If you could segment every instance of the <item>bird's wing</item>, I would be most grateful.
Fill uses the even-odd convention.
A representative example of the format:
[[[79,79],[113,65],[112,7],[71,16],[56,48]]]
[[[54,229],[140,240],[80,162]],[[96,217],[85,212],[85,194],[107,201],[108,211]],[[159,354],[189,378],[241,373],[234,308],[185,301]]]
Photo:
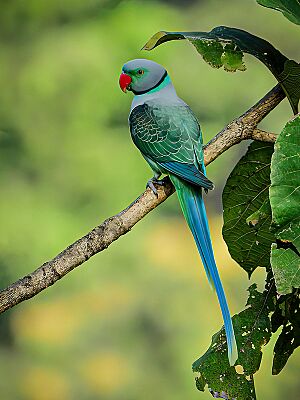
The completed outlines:
[[[201,131],[197,120],[191,110],[185,105],[166,106],[158,105],[156,106],[145,103],[134,108],[130,114],[129,121],[132,138],[135,144],[146,158],[149,158],[165,170],[195,185],[210,189],[213,187],[212,182],[205,177],[204,170]]]

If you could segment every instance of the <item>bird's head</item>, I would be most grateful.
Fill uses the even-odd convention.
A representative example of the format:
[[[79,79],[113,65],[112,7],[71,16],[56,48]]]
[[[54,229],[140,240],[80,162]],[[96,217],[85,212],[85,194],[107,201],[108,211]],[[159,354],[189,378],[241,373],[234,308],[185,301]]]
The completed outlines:
[[[164,67],[160,65],[153,61],[145,59],[136,59],[128,62],[123,66],[121,76],[120,74],[119,83],[122,91],[126,92],[126,90],[132,91],[133,93],[137,95],[146,93],[154,89],[160,85],[165,79],[168,75]]]

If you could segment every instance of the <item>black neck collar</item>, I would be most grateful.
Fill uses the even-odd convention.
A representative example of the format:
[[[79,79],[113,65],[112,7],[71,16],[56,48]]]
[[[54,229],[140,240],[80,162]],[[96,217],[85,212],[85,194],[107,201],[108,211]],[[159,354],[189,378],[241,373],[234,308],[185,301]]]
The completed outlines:
[[[132,89],[129,89],[136,95],[141,95],[146,93],[156,88],[164,81],[168,74],[166,70],[165,72],[161,79],[152,87],[146,90],[142,91],[136,91]]]

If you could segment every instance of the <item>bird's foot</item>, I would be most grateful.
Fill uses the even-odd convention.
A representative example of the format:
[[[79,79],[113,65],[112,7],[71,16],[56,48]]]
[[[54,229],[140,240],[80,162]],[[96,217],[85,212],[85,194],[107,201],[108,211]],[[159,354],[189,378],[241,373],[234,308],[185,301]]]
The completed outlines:
[[[157,198],[158,196],[158,192],[155,186],[153,185],[156,184],[162,186],[164,186],[165,182],[162,178],[162,180],[160,180],[154,177],[150,179],[149,179],[146,186],[146,190],[148,188],[150,188]]]

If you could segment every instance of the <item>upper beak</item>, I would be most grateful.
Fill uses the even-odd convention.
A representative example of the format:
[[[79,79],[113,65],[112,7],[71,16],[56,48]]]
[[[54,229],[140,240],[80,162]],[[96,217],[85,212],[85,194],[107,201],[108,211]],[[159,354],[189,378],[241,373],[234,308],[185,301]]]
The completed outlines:
[[[126,91],[132,81],[131,77],[128,75],[124,73],[121,73],[119,80],[119,83],[120,87],[125,94],[126,92]]]

